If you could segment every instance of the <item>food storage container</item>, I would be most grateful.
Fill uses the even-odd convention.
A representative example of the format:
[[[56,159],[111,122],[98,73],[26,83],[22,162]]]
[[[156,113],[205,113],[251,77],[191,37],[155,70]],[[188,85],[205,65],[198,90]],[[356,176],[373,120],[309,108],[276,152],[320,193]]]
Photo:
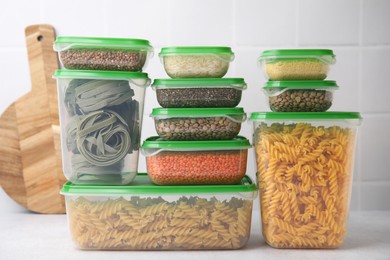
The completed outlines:
[[[243,78],[193,78],[189,79],[155,79],[152,86],[156,92],[158,103],[165,108],[184,108],[207,107],[235,107],[241,102],[242,91],[246,89],[246,84]]]
[[[190,46],[183,46],[181,47],[170,47],[162,48],[159,55],[164,66],[166,73],[172,78],[221,78],[227,73],[230,63],[234,59],[234,55],[230,47],[206,46],[198,46],[194,47]]]
[[[146,73],[134,72],[90,71],[68,70],[57,70],[53,77],[57,79],[58,91],[60,128],[61,136],[63,172],[67,179],[77,184],[82,183],[89,183],[113,185],[126,184],[132,181],[137,171],[141,128],[144,103],[145,88],[151,83]]]
[[[335,56],[332,50],[324,49],[279,49],[275,50],[267,50],[262,53],[258,60],[263,70],[266,79],[273,80],[322,80],[326,78],[330,68],[335,62]]]
[[[154,108],[151,115],[154,119],[156,130],[159,136],[167,140],[227,140],[232,139],[237,136],[241,128],[241,123],[246,120],[246,115],[244,112],[243,108]]]
[[[353,170],[357,128],[360,124],[361,118],[359,113],[353,112],[258,112],[250,114],[253,121],[254,129],[253,143],[255,148],[258,175],[257,176],[260,198],[262,229],[264,239],[270,246],[278,248],[336,248],[342,245],[346,234]]]
[[[253,201],[257,195],[257,187],[247,175],[237,185],[177,186],[159,186],[152,184],[146,174],[138,174],[131,186],[111,186],[75,185],[69,182],[64,185],[61,192],[65,197],[69,230],[73,241],[80,249],[121,250],[191,250],[214,249],[237,249],[245,246],[250,236],[251,218]]]
[[[333,100],[333,93],[338,87],[335,81],[320,81],[309,80],[305,81],[269,81],[264,85],[263,89],[265,93],[271,110],[277,112],[324,112],[331,107]]]
[[[58,52],[61,63],[66,69],[87,70],[100,70],[123,71],[130,71],[135,72],[142,71],[148,60],[153,54],[153,49],[148,40],[141,39],[119,38],[78,37],[74,36],[59,36],[54,43],[54,50]]]
[[[170,141],[164,140],[158,137],[151,137],[144,141],[141,151],[146,158],[147,171],[152,181],[157,184],[162,185],[187,185],[210,184],[235,184],[239,182],[246,173],[247,157],[247,150],[251,147],[248,140],[242,137],[238,137],[232,140],[208,141]]]

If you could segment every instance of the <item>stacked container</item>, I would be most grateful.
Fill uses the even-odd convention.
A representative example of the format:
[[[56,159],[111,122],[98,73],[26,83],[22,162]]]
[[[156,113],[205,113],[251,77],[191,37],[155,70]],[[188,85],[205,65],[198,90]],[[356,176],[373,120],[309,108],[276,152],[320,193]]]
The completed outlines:
[[[333,93],[338,87],[335,81],[325,80],[331,64],[336,61],[332,50],[312,49],[300,50],[270,50],[262,52],[259,61],[268,81],[263,88],[272,112],[257,112],[250,114],[254,127],[253,144],[254,142],[257,167],[257,178],[260,195],[262,230],[265,240],[270,246],[278,248],[336,248],[342,244],[346,234],[346,227],[348,216],[357,128],[361,120],[360,114],[356,112],[325,112],[331,107],[333,100]]]

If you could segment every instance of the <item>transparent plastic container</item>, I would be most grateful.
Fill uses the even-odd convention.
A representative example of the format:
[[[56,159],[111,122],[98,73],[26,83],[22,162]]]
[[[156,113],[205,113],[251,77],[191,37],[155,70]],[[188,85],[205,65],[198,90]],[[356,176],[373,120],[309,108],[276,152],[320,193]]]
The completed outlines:
[[[336,60],[332,50],[324,49],[278,49],[274,50],[267,50],[262,53],[258,60],[259,63],[264,73],[265,78],[271,80],[322,80],[326,78],[330,69],[330,65],[334,64]]]
[[[332,106],[333,98],[333,92],[338,89],[336,82],[327,80],[321,81],[308,80],[304,81],[268,81],[263,88],[265,95],[266,93],[267,101],[271,110],[277,112],[325,112]]]
[[[147,40],[142,39],[120,38],[84,37],[69,36],[58,36],[54,44],[54,50],[58,52],[61,63],[65,69],[86,70],[98,70],[121,71],[141,72],[144,69],[148,61],[153,55],[153,48]]]
[[[151,115],[154,119],[156,131],[158,135],[166,140],[228,140],[232,139],[238,135],[240,131],[242,122],[246,121],[246,115],[244,112],[243,108],[154,108]]]
[[[257,112],[251,114],[250,118],[253,122],[254,130],[253,142],[257,165],[257,178],[260,195],[261,216],[263,237],[270,246],[277,248],[336,248],[341,246],[346,235],[352,181],[357,129],[361,122],[360,114],[356,112]]]
[[[155,79],[152,86],[156,92],[158,103],[164,108],[185,108],[208,107],[212,108],[217,107],[235,107],[240,103],[242,95],[242,91],[246,89],[246,84],[243,78],[190,78],[188,79]]]
[[[257,188],[248,176],[244,177],[239,184],[233,185],[161,186],[153,184],[145,174],[138,174],[131,186],[113,186],[75,185],[69,182],[64,185],[61,192],[65,197],[69,230],[73,241],[79,248],[89,250],[195,250],[218,249],[238,249],[245,246],[250,236],[252,207],[253,201],[257,195]]]
[[[147,171],[152,181],[157,184],[162,185],[194,185],[215,184],[219,185],[239,183],[246,173],[247,157],[247,150],[251,147],[248,140],[242,137],[238,137],[232,140],[216,141],[167,141],[157,137],[151,137],[144,141],[141,151],[146,158]]]
[[[180,47],[166,47],[161,49],[159,56],[164,66],[166,73],[172,78],[221,78],[227,73],[230,63],[234,58],[234,54],[230,47],[208,46],[184,46]]]
[[[145,88],[151,84],[147,73],[135,72],[85,71],[69,70],[57,70],[53,77],[57,79],[58,93],[63,172],[66,178],[76,184],[87,183],[114,185],[122,185],[130,183],[136,174],[138,165],[140,138],[145,92]]]

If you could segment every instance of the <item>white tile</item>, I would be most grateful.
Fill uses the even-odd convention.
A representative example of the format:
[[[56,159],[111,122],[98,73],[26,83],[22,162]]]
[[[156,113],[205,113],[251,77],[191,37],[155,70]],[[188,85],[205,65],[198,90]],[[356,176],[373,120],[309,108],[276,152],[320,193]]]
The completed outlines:
[[[390,99],[389,75],[390,67],[390,47],[385,48],[375,48],[363,49],[362,54],[362,72],[361,70],[362,84],[361,103],[363,112],[390,112],[390,107],[389,103]]]
[[[390,29],[389,31],[390,18],[389,14],[390,10],[390,1],[386,0],[363,0],[363,4],[362,30],[362,34],[363,44],[367,45],[384,44],[390,44]]]
[[[390,182],[375,182],[373,183],[362,183],[361,188],[361,210],[390,210],[390,205],[389,201],[390,193]]]
[[[390,140],[389,136],[390,130],[390,115],[380,114],[375,116],[365,115],[363,113],[363,120],[359,135],[359,142],[361,142],[361,173],[360,171],[362,181],[373,180],[386,180],[390,181],[390,176],[389,172],[390,166],[390,158],[389,154]]]
[[[263,46],[267,45],[288,46],[293,46],[295,43],[296,21],[296,8],[297,0],[276,0],[272,1],[264,0],[236,0],[236,25],[235,29],[236,41],[238,45],[258,45]]]
[[[171,29],[171,45],[224,45],[229,46],[232,44],[233,28],[233,0],[172,0],[170,13],[171,21],[170,27]]]
[[[350,210],[352,211],[356,211],[360,210],[360,184],[358,183],[353,183],[352,187],[350,203]]]
[[[170,30],[169,26],[170,18],[170,1],[148,0],[141,1],[135,0],[117,0],[115,1],[105,1],[105,5],[104,10],[107,16],[107,34],[113,37],[140,38],[149,40],[153,46],[163,46],[169,44],[169,34]]]
[[[357,45],[359,42],[359,1],[353,0],[300,0],[299,7],[299,30],[299,45]]]

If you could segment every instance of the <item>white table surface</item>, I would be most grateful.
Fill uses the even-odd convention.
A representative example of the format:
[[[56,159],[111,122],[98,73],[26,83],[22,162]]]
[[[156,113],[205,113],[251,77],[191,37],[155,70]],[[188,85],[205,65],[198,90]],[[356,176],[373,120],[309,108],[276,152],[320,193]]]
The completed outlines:
[[[277,259],[317,259],[390,259],[390,211],[360,212],[351,212],[349,222],[347,237],[343,246],[339,249],[325,250],[300,250],[274,249],[266,245],[260,233],[260,227],[259,212],[255,210],[253,215],[251,237],[245,248],[238,250],[210,251],[83,251],[76,248],[71,241],[68,231],[66,215],[44,215],[28,212],[24,210],[12,210],[2,209],[0,216],[0,260],[22,259],[57,260],[64,259],[68,260],[89,259],[97,260],[101,259],[126,260],[134,259],[139,260],[145,259],[174,260],[183,259],[187,260],[196,259],[221,259],[225,260],[234,259],[250,260]]]

